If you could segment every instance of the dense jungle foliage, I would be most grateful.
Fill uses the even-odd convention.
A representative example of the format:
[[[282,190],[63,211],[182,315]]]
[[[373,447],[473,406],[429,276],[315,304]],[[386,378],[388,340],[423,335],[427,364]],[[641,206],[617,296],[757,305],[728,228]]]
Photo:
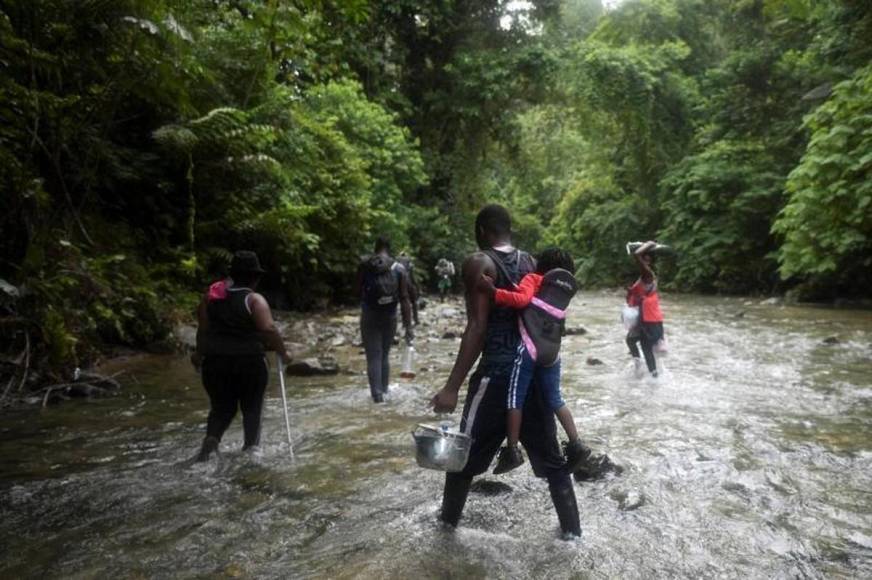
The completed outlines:
[[[275,306],[305,308],[350,299],[351,273],[376,234],[385,233],[414,257],[424,282],[439,256],[459,259],[472,247],[471,220],[484,202],[500,201],[512,209],[520,242],[532,249],[558,243],[577,255],[580,279],[586,286],[625,283],[632,274],[624,249],[626,241],[656,238],[675,247],[678,256],[662,265],[664,284],[681,291],[764,293],[791,291],[808,300],[862,295],[872,280],[872,4],[862,0],[629,0],[604,4],[597,0],[391,0],[0,0],[0,187],[2,191],[0,270],[0,323],[10,356],[4,360],[4,394],[20,382],[25,368],[66,369],[89,362],[105,344],[145,345],[165,339],[174,313],[191,308],[198,291],[224,267],[235,249],[255,249],[269,271],[263,289]]]

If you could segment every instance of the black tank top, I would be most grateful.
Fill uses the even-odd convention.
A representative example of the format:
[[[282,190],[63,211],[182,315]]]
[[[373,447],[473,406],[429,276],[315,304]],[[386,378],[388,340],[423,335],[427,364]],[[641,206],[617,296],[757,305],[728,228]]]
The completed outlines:
[[[227,288],[227,299],[208,301],[207,312],[209,323],[205,338],[205,355],[238,356],[256,355],[264,353],[264,348],[246,302],[252,291],[247,288]]]
[[[493,306],[489,315],[484,348],[477,370],[490,377],[501,377],[510,375],[520,340],[518,321],[519,310],[512,308]],[[497,267],[495,284],[496,288],[512,289],[524,275],[535,270],[535,265],[531,255],[519,250],[513,250],[507,253],[489,249],[486,253],[493,260],[499,259],[504,268]]]

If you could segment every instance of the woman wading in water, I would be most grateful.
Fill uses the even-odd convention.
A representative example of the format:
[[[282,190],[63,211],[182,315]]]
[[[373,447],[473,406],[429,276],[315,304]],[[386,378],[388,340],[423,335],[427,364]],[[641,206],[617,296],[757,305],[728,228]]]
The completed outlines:
[[[274,324],[270,308],[264,297],[254,291],[264,271],[255,252],[239,251],[233,257],[230,270],[230,278],[212,284],[198,306],[197,348],[192,357],[193,364],[202,370],[202,380],[210,400],[210,410],[207,422],[207,432],[196,461],[205,461],[217,450],[222,436],[232,421],[238,408],[242,410],[244,437],[243,450],[256,450],[260,442],[261,418],[264,395],[268,379],[268,367],[264,350],[275,350],[286,361],[287,355],[282,338]]]

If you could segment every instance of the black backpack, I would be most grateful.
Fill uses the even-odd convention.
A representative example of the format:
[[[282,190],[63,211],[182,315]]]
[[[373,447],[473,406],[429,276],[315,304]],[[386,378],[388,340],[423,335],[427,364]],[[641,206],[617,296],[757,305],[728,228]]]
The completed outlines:
[[[556,268],[548,271],[544,276],[540,288],[531,304],[521,312],[521,321],[537,350],[536,365],[552,366],[558,359],[561,340],[565,323],[564,314],[571,300],[578,290],[578,285],[574,276],[566,270]]]
[[[379,255],[374,255],[365,260],[363,266],[364,270],[363,283],[363,298],[366,304],[372,306],[387,306],[397,302],[399,298],[399,277],[395,271],[396,262],[392,258]]]

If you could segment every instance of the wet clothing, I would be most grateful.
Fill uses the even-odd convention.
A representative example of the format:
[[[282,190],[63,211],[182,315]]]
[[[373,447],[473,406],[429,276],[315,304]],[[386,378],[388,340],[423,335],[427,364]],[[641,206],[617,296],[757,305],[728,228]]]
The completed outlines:
[[[506,435],[507,385],[505,377],[491,378],[475,373],[471,379],[461,422],[461,430],[473,438],[469,458],[463,471],[446,474],[440,518],[444,522],[457,527],[466,502],[473,476],[486,472]],[[548,408],[540,389],[534,387],[524,404],[520,440],[526,450],[535,475],[546,479],[562,532],[575,536],[581,536],[580,521],[576,499],[570,474],[566,472],[564,458],[558,446],[554,414]]]
[[[656,373],[656,358],[654,354],[654,348],[658,341],[664,337],[663,327],[662,323],[641,323],[639,326],[628,334],[626,339],[631,355],[635,358],[640,358],[639,348],[636,343],[639,343],[643,355],[649,372]]]
[[[205,356],[202,369],[203,382],[210,399],[210,410],[207,422],[207,436],[220,440],[240,408],[243,415],[244,447],[259,446],[262,409],[269,372],[266,360],[263,355],[230,356],[213,356]]]
[[[473,438],[467,463],[462,472],[446,474],[440,519],[452,525],[457,525],[464,507],[473,476],[483,473],[487,470],[506,436],[509,385],[514,362],[520,342],[517,311],[509,308],[494,306],[489,315],[485,343],[478,367],[471,377],[461,419],[461,431]],[[558,444],[554,413],[549,410],[541,389],[534,384],[524,402],[520,439],[528,455],[534,473],[539,477],[547,478],[551,495],[563,532],[575,535],[581,534],[577,505],[571,479],[565,468],[565,461]],[[535,265],[529,254],[515,250],[506,251],[488,250],[487,254],[494,260],[500,260],[504,268],[498,268],[494,285],[498,288],[511,288],[527,273],[534,271]]]
[[[208,325],[204,334],[202,376],[204,387],[210,399],[210,410],[207,422],[207,436],[220,440],[236,415],[237,409],[241,409],[243,415],[244,447],[259,445],[262,407],[269,374],[264,352],[264,347],[252,317],[249,302],[253,291],[248,288],[232,286],[232,280],[222,280],[211,285],[206,296],[206,310],[208,318]]]
[[[518,327],[518,310],[494,305],[489,315],[485,344],[479,364],[470,381],[461,421],[461,430],[473,439],[468,462],[462,473],[469,476],[477,475],[486,471],[506,436],[506,419],[512,375],[521,342]],[[562,472],[564,460],[557,442],[556,425],[553,412],[548,407],[542,390],[534,382],[522,404],[523,416],[520,440],[527,452],[535,474],[540,477],[547,477]],[[505,269],[498,268],[494,284],[498,288],[510,288],[525,275],[534,270],[535,264],[529,254],[516,250],[505,252],[491,250],[486,253],[494,260],[500,259]]]
[[[640,278],[628,289],[627,298],[627,303],[631,306],[635,306],[640,307],[640,321],[652,323],[658,322],[662,323],[664,319],[660,306],[656,278],[649,283],[644,283]]]
[[[580,519],[574,490],[570,476],[565,474],[555,474],[547,478],[549,490],[558,518],[561,531],[565,534],[577,537],[581,536]],[[473,477],[460,473],[446,473],[440,519],[444,522],[453,526],[457,526],[467,499]]]
[[[381,402],[388,390],[390,366],[389,357],[397,327],[397,309],[404,288],[408,291],[407,285],[401,283],[406,274],[406,270],[400,262],[394,261],[391,267],[392,274],[396,277],[397,287],[397,293],[396,300],[386,305],[373,305],[366,300],[366,290],[362,288],[360,325],[361,331],[361,337],[365,352],[367,365],[367,375],[371,395],[374,401]],[[364,270],[362,276],[367,276],[365,263],[361,266]]]
[[[487,470],[506,436],[506,423],[508,406],[509,376],[487,376],[477,371],[471,378],[461,421],[461,431],[473,438],[469,458],[462,473],[468,476],[479,475]],[[534,384],[522,406],[523,414],[520,436],[520,440],[528,454],[533,471],[537,477],[547,477],[563,473],[565,461],[557,440],[557,429],[553,411],[549,407],[541,390]]]
[[[489,314],[484,347],[481,356],[477,371],[486,376],[508,378],[513,367],[520,338],[518,322],[518,311],[512,308],[495,305]],[[513,289],[526,274],[535,271],[535,263],[530,254],[513,249],[507,252],[489,250],[485,252],[495,263],[498,259],[504,268],[497,267],[494,285],[497,289]]]
[[[508,409],[523,409],[530,386],[534,382],[542,392],[546,405],[551,412],[555,412],[565,405],[560,390],[560,370],[561,366],[559,358],[555,364],[548,366],[537,365],[524,344],[518,346],[518,352],[510,381],[507,402]]]
[[[389,356],[397,326],[397,317],[396,312],[386,312],[375,309],[364,307],[361,314],[360,323],[362,340],[366,356],[368,380],[372,398],[376,401],[381,401],[388,390],[389,373],[390,369]]]
[[[264,347],[255,326],[248,303],[253,290],[242,287],[224,286],[224,299],[208,297],[217,293],[210,287],[206,305],[209,324],[204,336],[203,355],[234,356],[264,355]]]
[[[648,369],[652,374],[657,372],[654,351],[654,346],[664,337],[663,322],[664,318],[660,306],[656,278],[647,284],[640,278],[628,289],[627,298],[627,305],[639,307],[639,325],[628,333],[626,341],[631,354],[634,358],[640,358],[639,346],[635,343],[639,343]]]

